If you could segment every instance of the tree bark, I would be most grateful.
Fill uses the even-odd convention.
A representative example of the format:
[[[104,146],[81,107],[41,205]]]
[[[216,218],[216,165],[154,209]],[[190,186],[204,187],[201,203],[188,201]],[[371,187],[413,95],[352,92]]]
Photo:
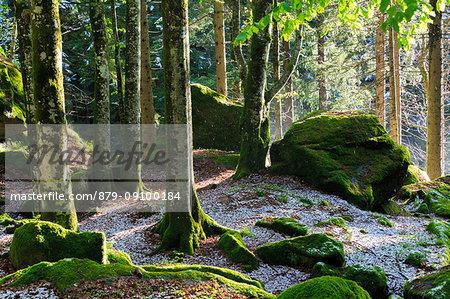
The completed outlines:
[[[214,23],[215,45],[216,69],[216,84],[217,92],[226,96],[227,94],[227,88],[226,65],[225,37],[224,14],[224,0],[214,0]]]
[[[442,32],[442,12],[438,11],[437,6],[437,0],[431,0],[430,3],[434,8],[435,16],[432,23],[429,26],[429,76],[427,98],[428,113],[427,118],[427,133],[426,156],[426,168],[428,176],[433,180],[441,176],[443,172],[443,160],[444,155],[443,150],[443,144],[444,138],[443,134],[444,122],[444,99],[442,96],[441,82],[442,76],[442,50],[441,46]]]
[[[280,47],[279,35],[278,24],[274,19],[273,28],[273,39],[272,43],[273,47],[272,53],[273,55],[272,59],[273,71],[273,78],[274,82],[278,82],[280,78],[280,63],[279,59]],[[280,97],[279,97],[274,100],[275,124],[275,139],[279,141],[282,137],[282,101]],[[277,5],[277,0],[274,0],[274,7],[278,6]]]
[[[202,211],[195,191],[192,158],[192,127],[190,81],[189,52],[188,9],[188,0],[162,0],[163,32],[164,91],[165,99],[166,124],[187,124],[187,147],[188,165],[189,186],[191,198],[187,199],[189,203],[189,212],[167,212],[154,231],[162,234],[162,241],[156,252],[167,250],[174,248],[191,255],[199,245],[199,240],[208,234],[223,233],[226,229],[218,225]],[[168,148],[169,151],[178,150],[175,148]],[[177,167],[176,162],[172,165]]]
[[[378,17],[379,21],[376,33],[376,115],[382,126],[385,127],[385,55],[385,34],[381,26],[384,21],[384,15],[378,12]]]
[[[235,175],[236,179],[258,171],[264,168],[265,166],[267,152],[270,141],[270,130],[267,105],[271,102],[265,99],[266,76],[271,35],[271,25],[265,28],[252,36],[250,50],[248,65],[248,73],[244,93],[244,109],[241,121],[241,128],[242,136],[240,156]],[[258,0],[252,1],[253,20],[259,20],[270,12],[273,7],[272,1]]]
[[[9,55],[9,59],[12,63],[13,62],[16,50],[16,46],[17,30],[17,19],[15,16],[13,24],[13,30],[11,42],[10,47]]]
[[[40,124],[66,124],[62,66],[62,40],[58,6],[58,0],[48,1],[44,0],[32,0],[32,71],[32,76],[34,84],[34,103],[36,111],[36,121]],[[68,195],[71,191],[68,166],[64,163],[41,163],[38,170],[40,175],[38,179],[45,179],[39,183],[39,192],[44,193],[53,192],[57,190],[62,190]],[[42,213],[41,219],[57,223],[69,229],[77,230],[77,218],[73,201],[66,203],[54,203],[47,201],[43,201],[41,206],[46,212]],[[44,145],[47,139],[59,146],[59,153],[67,149],[67,140],[64,126],[61,126],[60,131],[43,128],[38,128],[37,136]],[[56,204],[61,212],[48,212],[45,207]],[[54,180],[44,181],[49,178]]]
[[[117,90],[119,105],[119,114],[120,122],[122,123],[124,119],[124,93],[123,88],[122,71],[120,59],[120,49],[118,32],[116,11],[115,4],[115,0],[110,0],[112,25],[114,40],[114,57],[116,70],[117,84]]]
[[[31,28],[31,5],[29,0],[14,0],[15,8],[15,12],[17,24],[19,47],[19,59],[21,67],[22,78],[25,98],[25,105],[24,105],[27,124],[33,122],[33,92],[32,69],[32,51]]]
[[[322,13],[317,16],[317,34],[318,56],[318,61],[317,59],[318,67],[318,76],[319,98],[319,110],[327,111],[327,100],[326,81],[324,68],[325,58],[325,37],[322,33],[323,31],[324,17]]]
[[[390,135],[396,144],[401,144],[401,114],[400,87],[399,64],[399,50],[397,36],[397,32],[393,31],[395,30],[391,28],[389,30],[389,54],[390,76],[389,80],[390,82]]]
[[[238,66],[239,70],[241,83],[240,86],[245,88],[245,82],[247,75],[247,65],[244,58],[241,45],[236,45],[232,44],[233,54],[234,58]],[[232,41],[233,43],[240,32],[240,24],[241,20],[240,15],[240,0],[231,0],[232,10],[232,19],[231,23],[232,37]]]
[[[292,93],[293,89],[292,84],[292,78],[289,78],[289,79],[285,86],[285,94],[286,92],[285,101],[285,111],[286,119],[285,123],[286,131],[287,129],[288,131],[295,119],[293,100]],[[289,41],[283,41],[284,56],[283,67],[284,71],[287,71],[291,60],[290,45]]]

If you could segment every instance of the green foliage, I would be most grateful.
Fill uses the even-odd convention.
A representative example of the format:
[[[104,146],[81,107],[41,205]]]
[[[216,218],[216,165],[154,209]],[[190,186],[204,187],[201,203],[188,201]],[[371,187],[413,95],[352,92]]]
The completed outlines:
[[[262,220],[257,221],[255,225],[272,229],[278,232],[292,236],[305,236],[308,232],[308,227],[304,224],[297,221],[296,219],[284,217],[278,218],[270,218]]]

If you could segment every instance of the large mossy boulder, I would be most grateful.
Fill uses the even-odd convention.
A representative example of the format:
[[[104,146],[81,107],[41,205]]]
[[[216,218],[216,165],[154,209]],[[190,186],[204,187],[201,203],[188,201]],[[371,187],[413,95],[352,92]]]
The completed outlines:
[[[242,239],[242,237],[239,232],[228,231],[221,236],[218,243],[218,247],[229,257],[231,261],[243,264],[245,270],[252,270],[258,268],[258,261],[255,255],[250,251],[246,247]]]
[[[25,118],[24,113],[24,93],[23,89],[22,76],[17,66],[10,62],[0,55],[0,118],[1,122],[0,129],[0,140],[4,140],[5,136],[5,124],[18,124],[23,123]]]
[[[406,146],[396,145],[374,115],[370,115],[359,112],[340,112],[338,113],[318,113],[295,122],[285,135],[283,139],[273,144],[270,153],[273,172],[295,175],[318,188],[341,196],[346,200],[363,209],[370,210],[381,210],[381,206],[401,188],[410,162],[410,156]]]
[[[381,267],[377,266],[365,266],[357,264],[347,267],[344,274],[342,278],[354,281],[368,292],[372,298],[384,298],[387,293],[387,279],[386,275],[384,271]]]
[[[243,111],[243,105],[237,102],[235,102],[205,86],[198,84],[191,84],[192,102],[193,139],[194,148],[216,149],[236,151],[240,150],[241,137],[239,124],[241,115]]]
[[[450,298],[450,268],[446,267],[448,268],[433,274],[420,277],[407,282],[404,287],[403,294],[405,299],[439,299]]]
[[[37,221],[27,223],[16,229],[10,247],[9,256],[13,264],[16,269],[21,269],[43,261],[54,262],[64,258],[87,258],[99,263],[106,263],[107,259],[105,239],[105,235],[100,232],[88,232],[78,233],[68,230],[57,224],[44,221]]]
[[[267,218],[263,220],[260,220],[255,223],[256,226],[264,227],[272,229],[278,232],[292,236],[305,236],[308,232],[308,225],[301,223],[295,219],[286,217],[280,217],[278,218]]]
[[[282,292],[277,298],[280,299],[329,299],[341,298],[352,299],[370,299],[369,294],[355,282],[337,277],[331,276],[321,276],[323,277],[314,278],[289,288]]]
[[[345,259],[343,248],[343,244],[341,242],[331,238],[324,234],[312,234],[307,236],[303,236],[287,239],[277,242],[269,243],[257,248],[257,255],[266,263],[293,266],[306,266],[311,267],[318,262],[322,262],[340,267],[344,265]]]

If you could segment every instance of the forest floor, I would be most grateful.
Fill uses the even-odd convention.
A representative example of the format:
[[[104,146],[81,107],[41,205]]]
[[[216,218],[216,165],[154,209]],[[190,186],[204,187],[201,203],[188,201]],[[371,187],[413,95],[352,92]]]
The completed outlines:
[[[252,251],[265,243],[278,241],[289,237],[266,228],[255,226],[256,221],[269,217],[292,217],[309,226],[309,233],[325,232],[343,243],[346,261],[346,265],[358,264],[377,265],[383,268],[387,275],[389,292],[400,295],[407,280],[440,267],[445,251],[444,245],[436,245],[436,237],[425,230],[430,219],[410,216],[393,216],[360,210],[339,197],[327,194],[315,189],[292,176],[275,176],[265,171],[239,180],[232,180],[234,171],[205,158],[209,152],[196,150],[194,164],[196,186],[201,205],[204,211],[220,224],[242,232],[245,244]],[[43,298],[60,296],[65,297],[118,297],[149,296],[153,298],[194,298],[214,295],[218,298],[245,298],[214,282],[188,284],[175,281],[143,281],[135,278],[121,278],[112,284],[100,284],[96,282],[82,282],[76,287],[59,294],[50,284],[44,282],[25,287],[0,289],[0,298]],[[94,215],[80,214],[79,221],[80,231],[100,231],[105,233],[108,242],[116,249],[129,253],[135,265],[158,264],[168,264],[177,262],[170,253],[151,255],[162,239],[151,230],[162,217],[161,213],[143,214],[110,211],[98,213]],[[242,272],[264,283],[267,292],[278,294],[289,287],[311,278],[310,270],[299,267],[269,265],[261,262],[258,269],[247,273],[237,264],[230,261],[217,246],[219,236],[214,236],[201,241],[200,247],[193,255],[185,256],[183,262],[187,264],[201,264],[222,267]],[[426,265],[418,270],[404,261],[411,252],[422,252],[425,258]],[[318,222],[341,216],[351,216],[354,221],[346,221],[346,227],[328,226],[315,226]],[[0,255],[7,252],[13,236],[0,232]],[[7,258],[3,257],[0,261],[0,277],[12,272],[12,267]],[[393,223],[393,227],[384,226],[377,221],[380,216],[385,216]]]

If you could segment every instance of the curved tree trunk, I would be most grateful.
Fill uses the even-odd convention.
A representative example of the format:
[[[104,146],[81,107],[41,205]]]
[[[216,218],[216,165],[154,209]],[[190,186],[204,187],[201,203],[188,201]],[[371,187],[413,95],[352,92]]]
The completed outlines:
[[[199,240],[208,234],[223,233],[226,229],[218,225],[202,211],[195,191],[192,158],[192,128],[190,82],[189,53],[188,8],[188,0],[162,0],[163,32],[164,91],[167,124],[187,124],[187,148],[188,168],[189,186],[191,197],[186,199],[189,204],[188,212],[167,212],[154,231],[162,234],[162,242],[156,252],[174,248],[191,255],[199,245]],[[174,167],[181,167],[175,163]],[[167,150],[177,150],[172,148]]]
[[[401,144],[401,114],[400,87],[399,64],[399,50],[397,36],[397,32],[393,31],[395,30],[391,28],[389,30],[389,59],[390,75],[389,79],[390,87],[390,135],[396,144]]]
[[[442,70],[442,51],[441,47],[442,29],[442,12],[438,12],[436,6],[437,0],[431,0],[430,4],[434,7],[435,16],[433,19],[433,23],[429,24],[429,76],[427,98],[428,111],[427,122],[427,134],[426,157],[426,167],[427,173],[430,179],[435,179],[443,174],[443,134],[444,122],[443,111],[444,105],[441,88]]]
[[[271,25],[265,28],[252,36],[250,50],[248,66],[248,73],[244,93],[244,111],[241,119],[242,137],[240,155],[235,177],[239,178],[258,171],[265,167],[266,157],[270,139],[268,112],[267,106],[270,102],[265,99],[266,76],[271,35]],[[253,20],[259,20],[268,14],[272,9],[273,5],[272,1],[258,0],[252,1]]]
[[[214,0],[214,23],[215,45],[215,50],[216,72],[216,86],[217,92],[226,96],[227,94],[227,87],[226,64],[226,59],[225,36],[224,13],[224,0]]]
[[[43,0],[32,0],[32,65],[33,71],[32,76],[34,84],[34,101],[36,112],[36,121],[40,124],[66,124],[62,66],[62,40],[58,6],[58,0],[47,1]],[[67,194],[71,193],[71,187],[68,166],[64,163],[51,164],[43,162],[39,167],[40,179],[54,178],[50,181],[41,181],[38,188],[41,193],[47,193],[51,191],[60,190]],[[54,203],[47,201],[42,201],[42,207],[44,211],[51,205],[54,210],[58,209],[65,212],[46,212],[42,213],[41,219],[57,223],[69,229],[77,230],[77,218],[73,201],[66,203]],[[39,141],[46,145],[46,140],[50,140],[59,147],[58,153],[67,149],[67,141],[65,137],[65,128],[61,126],[60,132],[43,128],[37,130]],[[60,177],[60,180],[53,180]]]
[[[119,104],[119,117],[122,124],[124,117],[123,112],[124,114],[124,93],[123,88],[122,71],[120,59],[120,49],[118,31],[117,24],[117,20],[115,4],[115,0],[110,0],[112,25],[114,40],[114,57],[116,70],[117,84],[117,89]]]
[[[384,21],[384,15],[378,12],[378,17],[379,21],[376,33],[376,115],[382,126],[385,127],[385,55],[385,34],[381,26]]]

